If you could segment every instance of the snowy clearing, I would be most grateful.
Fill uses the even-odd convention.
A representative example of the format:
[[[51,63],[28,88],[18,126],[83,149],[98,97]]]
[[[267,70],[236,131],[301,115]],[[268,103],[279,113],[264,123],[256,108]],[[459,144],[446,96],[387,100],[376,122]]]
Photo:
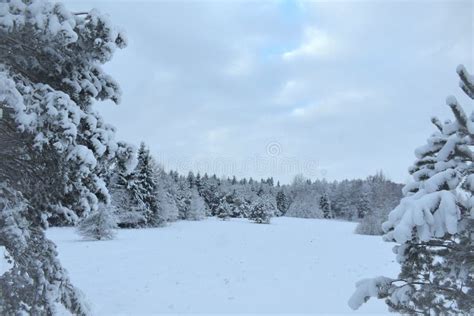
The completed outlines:
[[[379,236],[364,236],[352,234],[356,224],[331,220],[284,218],[274,218],[270,225],[256,224],[241,219],[222,221],[211,218],[200,222],[179,221],[164,228],[131,230],[119,230],[116,240],[106,241],[82,241],[72,228],[52,228],[46,233],[58,246],[60,259],[69,272],[73,283],[84,291],[95,315],[137,315],[163,313],[325,313],[349,314],[388,313],[387,308],[382,301],[372,299],[355,312],[346,305],[355,288],[355,283],[362,278],[382,275],[395,276],[398,268],[391,250],[392,245],[383,242]]]

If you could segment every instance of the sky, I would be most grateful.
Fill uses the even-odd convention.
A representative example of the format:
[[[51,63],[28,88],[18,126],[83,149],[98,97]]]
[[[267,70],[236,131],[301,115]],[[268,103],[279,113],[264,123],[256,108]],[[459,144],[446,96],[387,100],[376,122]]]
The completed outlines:
[[[67,0],[65,5],[74,11],[86,11],[94,7],[108,15],[118,28],[125,31],[129,42],[127,48],[116,53],[113,60],[103,67],[120,83],[123,92],[121,104],[101,103],[96,106],[107,120],[117,127],[118,138],[136,144],[146,142],[155,157],[167,170],[174,169],[186,174],[190,171],[229,176],[261,178],[272,177],[287,184],[298,173],[308,178],[333,180],[364,178],[380,169],[392,180],[402,182],[409,180],[408,168],[415,158],[414,149],[423,144],[434,129],[429,119],[434,115],[447,120],[452,116],[444,101],[448,95],[454,95],[471,111],[473,104],[458,87],[456,66],[462,63],[472,72],[474,68],[474,1],[232,1],[87,1]]]

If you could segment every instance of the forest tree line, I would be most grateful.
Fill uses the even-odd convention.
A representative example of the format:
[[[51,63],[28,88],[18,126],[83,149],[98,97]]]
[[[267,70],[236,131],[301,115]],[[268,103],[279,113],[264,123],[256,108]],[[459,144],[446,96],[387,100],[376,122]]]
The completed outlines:
[[[399,202],[402,196],[401,185],[388,180],[381,171],[364,179],[336,181],[314,180],[307,179],[302,175],[295,176],[291,184],[282,185],[271,177],[266,179],[255,180],[251,178],[222,177],[190,172],[185,176],[175,171],[165,171],[164,167],[156,162],[146,145],[142,143],[138,149],[136,166],[131,172],[123,165],[116,163],[110,165],[105,175],[106,184],[111,196],[110,205],[104,205],[90,215],[91,219],[85,221],[85,226],[103,225],[103,234],[96,229],[99,239],[112,227],[128,228],[159,227],[177,220],[200,220],[212,215],[224,220],[231,218],[247,218],[260,223],[269,223],[272,217],[285,216],[305,218],[321,218],[354,221],[360,222],[356,232],[364,234],[382,234],[381,223],[386,220],[388,214]],[[52,225],[71,225],[62,217],[54,218],[50,219]],[[83,227],[85,232],[94,230]],[[80,214],[74,218],[80,219]]]

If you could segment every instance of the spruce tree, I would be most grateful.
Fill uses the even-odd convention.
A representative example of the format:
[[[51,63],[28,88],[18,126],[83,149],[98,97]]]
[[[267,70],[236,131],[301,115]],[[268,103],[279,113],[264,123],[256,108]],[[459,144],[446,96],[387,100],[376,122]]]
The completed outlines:
[[[144,206],[141,197],[137,183],[137,175],[135,171],[138,162],[137,159],[137,151],[135,147],[124,143],[119,143],[121,149],[118,151],[120,159],[115,164],[111,174],[109,188],[111,195],[111,202],[116,214],[117,223],[119,227],[126,228],[135,228],[145,226],[146,220],[143,213]],[[122,161],[129,161],[130,163],[126,164]]]
[[[190,192],[189,203],[189,207],[186,213],[186,218],[184,219],[191,220],[201,220],[205,218],[207,213],[206,206],[206,205],[203,198],[199,195],[196,188],[193,188]]]
[[[231,216],[233,212],[233,208],[231,203],[229,203],[229,197],[228,195],[224,195],[219,201],[219,203],[216,209],[215,214],[217,217],[223,220],[226,220],[231,217]]]
[[[279,214],[280,216],[285,215],[286,211],[287,212],[290,202],[289,204],[289,200],[287,196],[283,190],[279,190],[276,196],[276,201],[277,209],[279,210]]]
[[[157,226],[162,223],[157,222],[158,217],[157,216],[158,209],[157,198],[157,176],[155,172],[155,164],[149,150],[142,141],[138,153],[138,161],[135,173],[135,180],[134,185],[136,188],[137,194],[143,205],[143,215],[145,219],[145,224],[148,226]]]
[[[396,279],[381,277],[363,280],[357,284],[357,289],[349,302],[351,308],[357,308],[371,296],[384,297],[391,310],[407,314],[440,315],[468,315],[474,313],[474,200],[473,195],[474,171],[472,167],[473,153],[471,149],[474,144],[474,112],[467,116],[455,97],[448,97],[447,102],[454,115],[454,121],[440,122],[437,118],[431,119],[438,131],[429,137],[426,145],[416,150],[417,159],[410,170],[414,182],[405,185],[404,192],[405,196],[400,203],[390,214],[387,222],[383,224],[385,240],[398,242],[395,251],[402,270]],[[474,98],[474,80],[461,65],[457,70],[461,80],[461,87],[469,97]]]
[[[319,206],[321,211],[323,212],[323,217],[327,219],[330,218],[332,218],[332,213],[329,201],[329,199],[326,193],[325,192],[322,196],[321,194]]]
[[[257,198],[257,199],[252,206],[250,212],[248,216],[249,220],[250,220],[256,223],[263,224],[269,224],[277,208],[272,204],[270,199],[266,196],[262,196]]]
[[[369,194],[367,191],[363,190],[360,195],[358,199],[356,207],[357,209],[357,218],[361,219],[365,218],[368,214],[370,214],[371,209],[370,206],[370,199]]]

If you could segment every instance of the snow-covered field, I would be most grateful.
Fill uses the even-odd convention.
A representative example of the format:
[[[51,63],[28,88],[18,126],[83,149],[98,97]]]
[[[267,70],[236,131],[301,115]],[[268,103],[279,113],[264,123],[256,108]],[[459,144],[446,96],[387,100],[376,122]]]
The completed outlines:
[[[254,224],[246,220],[232,220],[224,222],[213,218],[198,222],[181,221],[164,228],[132,230],[120,230],[116,239],[111,241],[82,241],[72,228],[56,228],[48,230],[48,236],[57,243],[61,261],[68,270],[72,280],[86,295],[96,315],[138,315],[164,313],[314,313],[355,314],[346,304],[354,289],[354,283],[362,278],[380,275],[395,275],[397,270],[390,244],[383,242],[380,237],[363,236],[352,234],[356,224],[336,221],[287,218],[275,218],[270,225]],[[383,301],[372,300],[356,311],[363,314],[388,313]]]

